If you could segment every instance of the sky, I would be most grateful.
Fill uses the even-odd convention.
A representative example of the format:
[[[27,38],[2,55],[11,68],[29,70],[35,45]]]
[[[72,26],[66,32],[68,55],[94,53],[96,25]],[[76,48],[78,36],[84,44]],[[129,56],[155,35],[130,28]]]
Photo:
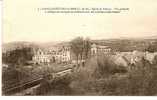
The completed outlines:
[[[3,31],[2,38],[3,42],[24,41],[42,42],[63,41],[68,41],[78,36],[86,37],[90,37],[92,39],[105,39],[116,38],[127,37],[131,38],[152,36],[157,35],[157,0],[3,0]],[[115,13],[109,14],[111,13],[97,14],[52,14],[44,13],[38,10],[38,8],[51,8],[54,7],[89,7],[118,8],[129,8],[129,11],[119,13]]]

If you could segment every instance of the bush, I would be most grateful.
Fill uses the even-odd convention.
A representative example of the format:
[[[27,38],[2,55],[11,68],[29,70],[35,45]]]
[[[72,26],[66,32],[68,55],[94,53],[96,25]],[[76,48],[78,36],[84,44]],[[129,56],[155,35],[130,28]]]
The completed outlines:
[[[70,93],[71,91],[68,85],[69,85],[71,81],[71,77],[72,76],[68,75],[58,78],[54,78],[53,81],[50,74],[45,74],[42,81],[41,82],[40,87],[38,87],[36,91],[36,95],[63,95],[72,94]]]
[[[116,73],[120,73],[127,72],[127,69],[123,66],[116,65],[113,60],[112,56],[108,56],[103,55],[99,56],[98,55],[97,62],[97,70],[98,72],[97,73],[101,74],[99,75],[103,77],[112,75]]]
[[[71,81],[70,87],[74,90],[75,90],[76,95],[129,95],[133,96],[151,95],[157,95],[157,69],[156,67],[157,65],[150,65],[147,61],[143,59],[135,66],[136,68],[124,73],[121,73],[121,68],[110,61],[109,58],[103,56],[99,56],[103,58],[99,58],[97,60],[95,56],[95,58],[91,58],[86,64],[85,67],[82,67],[78,68],[77,72],[74,73],[72,83]],[[115,74],[115,73],[119,73],[120,74]]]
[[[112,62],[105,56],[101,56],[97,57],[94,57],[90,59],[88,59],[84,67],[79,67],[73,74],[73,79],[70,85],[70,87],[74,90],[76,90],[77,95],[91,95],[89,94],[96,95],[100,95],[104,94],[102,92],[102,87],[104,86],[104,82],[100,81],[99,80],[107,78],[112,75],[113,75],[121,70],[119,66],[117,66]],[[112,87],[112,86],[114,87],[115,85],[110,86]],[[106,80],[105,82],[107,82]],[[106,87],[108,87],[107,85]]]
[[[141,68],[139,68],[135,70],[130,71],[128,81],[129,81],[128,83],[129,91],[127,91],[129,95],[156,95],[157,93],[157,84],[156,86],[157,78],[157,70],[154,66],[150,66],[146,65],[148,66],[144,66]]]

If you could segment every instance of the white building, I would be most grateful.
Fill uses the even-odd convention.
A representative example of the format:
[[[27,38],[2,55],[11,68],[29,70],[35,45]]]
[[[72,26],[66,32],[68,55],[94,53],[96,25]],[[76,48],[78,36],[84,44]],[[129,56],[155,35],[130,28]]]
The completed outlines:
[[[104,46],[100,45],[92,44],[91,49],[91,55],[95,55],[101,53],[107,53],[111,52],[111,48],[107,47],[109,46]]]
[[[51,56],[45,52],[40,49],[39,49],[33,57],[34,58],[32,58],[35,64],[48,63],[50,63]]]
[[[63,47],[65,46],[62,47],[52,48],[48,50],[40,50],[42,49],[37,50],[36,54],[33,56],[33,59],[34,63],[40,64],[43,63],[51,63],[55,62],[59,63],[68,62],[71,60],[70,49],[69,47]]]

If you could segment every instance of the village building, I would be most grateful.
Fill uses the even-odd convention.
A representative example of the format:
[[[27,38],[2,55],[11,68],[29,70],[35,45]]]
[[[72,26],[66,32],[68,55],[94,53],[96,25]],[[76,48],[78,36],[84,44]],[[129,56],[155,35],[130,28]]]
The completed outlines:
[[[63,63],[67,62],[66,63],[70,61],[71,60],[70,47],[67,47],[63,46],[61,47],[57,47],[51,48],[47,50],[43,50],[39,49],[37,51],[33,57],[33,62],[36,64],[43,64],[41,63],[47,64],[56,62],[57,63]]]
[[[33,59],[34,64],[44,64],[55,63],[53,62],[58,63],[67,63],[72,61],[73,63],[74,61],[74,57],[72,56],[73,54],[70,49],[70,46],[55,46],[50,48],[49,48],[45,50],[44,49],[40,49],[36,50],[35,54],[32,59]],[[103,53],[106,54],[110,52],[111,52],[111,48],[107,47],[109,46],[105,46],[93,44],[91,46],[91,55],[95,55]]]
[[[94,44],[92,44],[91,47],[91,55],[95,55],[100,53],[104,53],[105,54],[111,52],[111,48],[107,46],[98,45]]]
[[[52,49],[48,52],[52,52],[51,56],[54,58],[55,62],[61,63],[64,62],[69,62],[71,59],[70,49],[71,48],[67,47],[62,46],[64,47],[54,48]]]
[[[51,56],[42,50],[40,49],[39,48],[35,54],[32,59],[35,65],[36,64],[49,63],[50,63],[50,60]]]

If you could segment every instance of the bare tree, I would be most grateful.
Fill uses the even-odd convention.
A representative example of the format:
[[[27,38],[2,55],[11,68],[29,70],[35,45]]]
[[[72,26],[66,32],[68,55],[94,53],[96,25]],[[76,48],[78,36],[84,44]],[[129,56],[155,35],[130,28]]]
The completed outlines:
[[[83,52],[83,48],[85,48],[83,46],[84,42],[82,37],[78,37],[74,39],[71,41],[71,49],[75,56],[77,61],[77,65],[78,64],[79,56],[82,56]]]
[[[91,48],[91,40],[88,38],[87,37],[84,41],[84,50],[85,58],[88,58],[89,56],[89,55]]]

